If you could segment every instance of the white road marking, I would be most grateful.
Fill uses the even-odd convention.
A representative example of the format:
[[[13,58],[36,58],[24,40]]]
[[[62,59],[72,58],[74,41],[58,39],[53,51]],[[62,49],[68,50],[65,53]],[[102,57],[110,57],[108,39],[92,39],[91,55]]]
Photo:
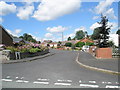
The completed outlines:
[[[117,81],[116,84],[119,84]]]
[[[35,81],[32,83],[37,84],[49,84],[49,82],[41,82]]]
[[[79,84],[80,83],[83,81],[79,80]]]
[[[106,88],[120,88],[120,86],[114,86],[106,85]]]
[[[56,81],[63,82],[72,82],[72,80],[58,80]]]
[[[18,77],[15,78],[18,79]]]
[[[22,83],[28,83],[30,81],[18,80],[15,82]]]
[[[107,82],[108,84],[112,84],[112,82]]]
[[[86,84],[80,84],[81,87],[89,87],[98,88],[99,86],[98,85],[94,85]]]
[[[68,83],[54,83],[54,85],[61,85],[70,86],[72,84]]]
[[[14,80],[8,79],[2,79],[2,81],[12,82]]]
[[[49,79],[44,79],[40,78],[36,80],[46,81],[49,81]]]
[[[24,79],[24,77],[21,77],[21,79]]]
[[[10,78],[10,76],[5,77],[8,78]]]
[[[89,83],[96,83],[96,81],[89,81]]]

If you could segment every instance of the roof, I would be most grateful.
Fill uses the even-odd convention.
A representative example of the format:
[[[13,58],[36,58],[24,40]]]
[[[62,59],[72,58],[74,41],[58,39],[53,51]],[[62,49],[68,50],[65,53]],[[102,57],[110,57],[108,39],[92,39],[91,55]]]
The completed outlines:
[[[78,41],[79,42],[89,42],[93,43],[95,42],[91,39],[87,38],[84,38]]]
[[[25,41],[21,38],[13,37],[13,42],[18,43],[21,41]]]
[[[4,30],[8,35],[9,37],[13,39],[12,35],[8,33],[6,29],[1,25],[0,24],[0,28],[3,28],[1,29],[0,30]]]
[[[53,43],[49,43],[52,44],[59,44],[56,42],[51,42]]]

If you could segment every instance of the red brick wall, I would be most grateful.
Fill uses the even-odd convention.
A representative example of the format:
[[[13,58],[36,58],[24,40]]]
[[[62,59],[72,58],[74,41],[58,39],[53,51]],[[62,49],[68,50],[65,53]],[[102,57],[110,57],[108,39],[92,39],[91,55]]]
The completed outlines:
[[[96,57],[99,58],[112,58],[112,49],[110,48],[97,48],[96,53]]]

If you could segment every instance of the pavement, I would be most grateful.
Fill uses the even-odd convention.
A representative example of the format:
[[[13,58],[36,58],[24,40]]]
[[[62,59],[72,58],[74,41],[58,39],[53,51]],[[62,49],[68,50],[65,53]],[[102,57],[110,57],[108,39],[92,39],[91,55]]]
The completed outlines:
[[[22,59],[14,60],[2,60],[2,62],[0,63],[6,64],[17,63],[28,62],[36,60],[50,56],[54,55],[56,53],[49,53],[47,54],[38,56],[26,58]]]
[[[92,54],[85,52],[81,52],[80,50],[79,58],[79,62],[85,65],[93,67],[102,69],[107,70],[118,72],[119,72],[120,69],[118,69],[119,66],[118,65],[120,61],[119,59],[113,59],[115,58],[111,59],[98,59],[91,55]]]
[[[54,50],[50,50],[51,53],[55,53],[54,55],[47,57],[35,60],[31,62],[16,63],[6,64],[2,64],[2,87],[5,88],[120,88],[120,84],[118,81],[118,75],[115,75],[101,72],[88,69],[83,67],[76,62],[77,56],[78,58],[78,51],[72,51]],[[92,57],[91,55],[84,52],[80,52],[79,57],[79,58],[81,62],[83,57],[85,61],[89,59],[88,58]]]

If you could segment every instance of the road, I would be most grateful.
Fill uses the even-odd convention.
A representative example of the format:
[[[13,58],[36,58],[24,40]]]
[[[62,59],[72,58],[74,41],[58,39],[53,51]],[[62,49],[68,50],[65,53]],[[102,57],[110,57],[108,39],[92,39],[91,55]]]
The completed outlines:
[[[80,66],[80,65],[75,62],[77,61],[75,61],[78,54],[78,51],[68,51],[56,50],[52,50],[50,51],[56,53],[55,55],[51,56],[41,59],[39,59],[35,61],[21,63],[9,64],[3,64],[2,67],[2,87],[5,88],[57,88],[63,88],[61,87],[68,88],[111,88],[109,87],[113,88],[117,87],[118,83],[118,77],[119,76],[115,75],[104,73],[97,71],[90,70]],[[90,56],[86,56],[86,59],[90,58],[88,57]]]

